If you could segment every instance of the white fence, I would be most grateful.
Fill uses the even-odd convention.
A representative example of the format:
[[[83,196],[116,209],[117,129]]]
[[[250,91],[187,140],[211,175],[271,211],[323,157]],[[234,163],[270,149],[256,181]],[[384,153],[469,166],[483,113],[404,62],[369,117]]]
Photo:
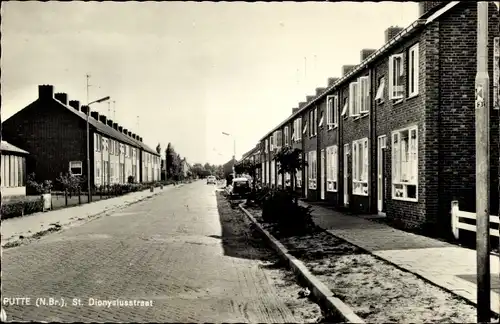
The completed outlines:
[[[476,225],[469,224],[461,222],[461,219],[471,219],[476,220],[476,213],[467,212],[460,210],[458,201],[452,201],[451,206],[452,230],[454,236],[457,240],[459,237],[459,230],[465,230],[469,231],[476,232]],[[491,223],[499,224],[500,216],[489,215],[490,224]],[[490,229],[490,235],[500,237],[500,231],[497,229]]]

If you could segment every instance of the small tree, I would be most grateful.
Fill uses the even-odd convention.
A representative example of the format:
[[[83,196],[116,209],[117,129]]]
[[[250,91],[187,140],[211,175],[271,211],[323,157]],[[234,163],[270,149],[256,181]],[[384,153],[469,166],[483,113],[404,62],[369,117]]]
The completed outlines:
[[[287,173],[291,175],[291,182],[290,191],[294,192],[296,181],[296,175],[299,170],[302,170],[302,166],[307,166],[307,162],[302,159],[302,150],[297,148],[292,148],[289,146],[285,146],[275,155],[274,159],[278,164],[279,168],[278,173],[283,175],[287,174]],[[295,194],[295,203],[298,204],[298,200]]]
[[[83,182],[81,178],[70,173],[60,173],[60,175],[56,180],[62,185],[65,192],[69,193],[71,199],[72,195],[80,191],[82,182]]]
[[[50,193],[52,188],[52,181],[48,180],[46,180],[42,182],[37,182],[35,173],[32,173],[28,175],[27,182],[27,187],[32,189],[36,191],[38,195],[39,194],[43,194]]]

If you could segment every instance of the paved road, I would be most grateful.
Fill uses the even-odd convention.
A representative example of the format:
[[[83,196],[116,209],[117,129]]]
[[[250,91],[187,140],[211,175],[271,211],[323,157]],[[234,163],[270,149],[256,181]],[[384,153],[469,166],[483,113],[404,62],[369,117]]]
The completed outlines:
[[[277,295],[276,289],[248,250],[242,250],[237,233],[231,232],[230,219],[225,221],[230,225],[222,226],[217,207],[214,188],[200,181],[164,193],[115,213],[75,228],[51,235],[29,245],[5,250],[2,256],[2,297],[30,297],[32,305],[40,297],[63,299],[66,306],[4,306],[9,320],[31,321],[166,322],[296,322],[291,311]],[[108,300],[152,300],[152,306],[120,307],[88,306],[89,298]],[[78,306],[71,305],[75,297],[77,302]]]

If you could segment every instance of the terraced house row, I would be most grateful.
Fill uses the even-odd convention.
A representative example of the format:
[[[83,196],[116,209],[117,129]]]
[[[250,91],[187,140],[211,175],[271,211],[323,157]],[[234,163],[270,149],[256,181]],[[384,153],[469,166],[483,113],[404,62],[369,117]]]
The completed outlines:
[[[309,200],[320,201],[358,213],[381,213],[411,230],[427,230],[438,235],[445,235],[451,231],[450,206],[452,200],[458,200],[462,209],[475,212],[475,90],[477,23],[475,2],[456,1],[452,2],[420,2],[420,17],[407,28],[390,27],[386,31],[386,42],[379,50],[361,50],[361,64],[343,67],[343,77],[329,79],[328,88],[316,88],[316,94],[292,109],[292,114],[261,139],[262,185],[281,187],[290,185],[288,175],[284,178],[277,173],[278,167],[273,159],[276,152],[284,145],[300,148],[308,165],[297,174],[296,190]],[[499,112],[493,109],[491,100],[490,145],[491,211],[498,211]],[[493,76],[493,57],[494,41],[498,47],[499,25],[498,8],[491,2],[489,22],[488,66],[490,76]],[[490,90],[493,99],[493,81]]]
[[[87,177],[87,145],[86,120],[89,113],[90,148],[90,171],[91,185],[96,186],[127,183],[131,175],[136,182],[150,182],[159,181],[161,176],[160,170],[161,164],[160,154],[143,143],[143,139],[117,123],[96,111],[90,111],[89,106],[80,106],[79,101],[73,100],[68,102],[68,97],[66,93],[54,93],[54,87],[50,85],[39,85],[39,98],[18,112],[2,123],[3,138],[9,142],[29,152],[26,158],[26,168],[28,174],[34,172],[38,180],[50,180],[55,181],[61,173],[70,173],[80,176]]]

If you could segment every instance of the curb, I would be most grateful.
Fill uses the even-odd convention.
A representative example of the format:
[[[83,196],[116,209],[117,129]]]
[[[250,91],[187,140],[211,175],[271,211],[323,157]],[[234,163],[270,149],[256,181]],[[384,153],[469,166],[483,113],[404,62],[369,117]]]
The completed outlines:
[[[287,261],[290,267],[298,278],[303,280],[315,298],[326,310],[328,315],[332,315],[345,323],[365,323],[362,319],[355,314],[351,308],[338,298],[334,294],[326,285],[315,277],[306,267],[303,263],[289,253],[286,247],[275,238],[257,222],[255,218],[244,208],[243,203],[238,206],[264,236],[269,242],[272,248],[278,253],[280,257]]]
[[[29,233],[29,235],[23,235],[22,234],[23,238],[5,242],[1,245],[1,249],[8,249],[28,244],[34,241],[42,238],[48,234],[56,232],[61,232],[68,228],[73,227],[76,223],[81,222],[77,225],[82,225],[89,222],[97,219],[101,217],[128,207],[134,204],[138,203],[155,196],[165,191],[157,191],[159,192],[154,192],[150,195],[143,197],[131,202],[127,202],[122,205],[115,207],[108,208],[93,214],[89,215],[83,220],[76,220],[56,227],[52,227],[32,233]]]

